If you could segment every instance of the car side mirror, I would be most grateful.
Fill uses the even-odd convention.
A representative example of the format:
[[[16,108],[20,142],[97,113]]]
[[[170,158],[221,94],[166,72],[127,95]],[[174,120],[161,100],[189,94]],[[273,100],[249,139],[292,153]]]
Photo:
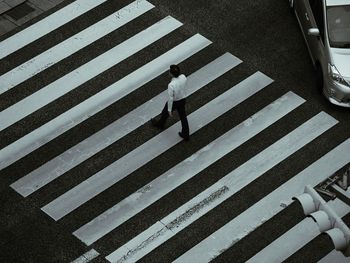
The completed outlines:
[[[319,29],[317,28],[310,28],[308,31],[308,35],[319,37],[320,35]]]

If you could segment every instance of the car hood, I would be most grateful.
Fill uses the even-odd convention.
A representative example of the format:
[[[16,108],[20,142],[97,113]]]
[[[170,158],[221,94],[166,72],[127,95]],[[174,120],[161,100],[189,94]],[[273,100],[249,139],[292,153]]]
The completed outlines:
[[[331,48],[331,53],[333,60],[333,62],[335,66],[343,77],[350,78],[350,49]]]

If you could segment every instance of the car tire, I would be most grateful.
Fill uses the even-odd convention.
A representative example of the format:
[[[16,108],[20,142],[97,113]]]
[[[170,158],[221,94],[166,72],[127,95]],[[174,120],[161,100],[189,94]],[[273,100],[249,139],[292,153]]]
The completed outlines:
[[[323,93],[323,89],[324,83],[322,67],[318,64],[316,67],[316,86],[317,90],[321,93]]]

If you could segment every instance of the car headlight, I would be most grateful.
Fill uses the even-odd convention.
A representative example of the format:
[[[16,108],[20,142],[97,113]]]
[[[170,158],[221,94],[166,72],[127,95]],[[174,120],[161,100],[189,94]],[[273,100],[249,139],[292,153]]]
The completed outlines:
[[[339,72],[335,66],[330,64],[328,64],[328,73],[331,78],[335,81],[343,85],[350,87],[350,85],[343,77]]]

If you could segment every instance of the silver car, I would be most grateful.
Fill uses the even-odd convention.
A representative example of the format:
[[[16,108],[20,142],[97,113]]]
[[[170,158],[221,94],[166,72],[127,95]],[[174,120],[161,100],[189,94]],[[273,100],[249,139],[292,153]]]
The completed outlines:
[[[317,73],[318,85],[323,88],[323,93],[330,102],[339,106],[350,107],[350,0],[289,0],[290,6],[295,13],[300,26],[310,54],[312,61]]]

